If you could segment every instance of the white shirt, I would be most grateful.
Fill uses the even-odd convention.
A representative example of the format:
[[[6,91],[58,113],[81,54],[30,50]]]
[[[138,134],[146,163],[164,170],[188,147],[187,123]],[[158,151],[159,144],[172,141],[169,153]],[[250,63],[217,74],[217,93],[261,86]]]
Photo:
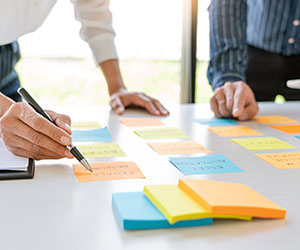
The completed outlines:
[[[117,54],[114,42],[115,34],[112,27],[112,16],[109,10],[109,0],[70,0],[74,4],[75,14],[75,18],[81,22],[82,26],[80,33],[81,38],[87,42],[92,50],[95,58],[98,64],[104,61],[117,58]],[[34,31],[41,26],[51,11],[57,0],[0,0],[0,45],[4,45],[13,42],[23,35]]]

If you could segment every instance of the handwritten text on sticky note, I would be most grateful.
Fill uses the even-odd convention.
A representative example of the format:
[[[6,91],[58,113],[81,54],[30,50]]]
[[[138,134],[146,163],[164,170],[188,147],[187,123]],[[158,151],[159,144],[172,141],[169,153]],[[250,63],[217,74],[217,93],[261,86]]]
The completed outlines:
[[[293,146],[276,138],[272,137],[260,137],[256,138],[244,138],[232,139],[230,140],[252,151],[260,150],[264,150],[281,149],[294,148]]]
[[[91,172],[85,168],[80,164],[74,164],[73,169],[77,178],[78,182],[102,181],[107,180],[131,179],[140,178],[145,178],[143,174],[138,167],[134,162],[119,162],[106,162],[90,163],[93,172]]]
[[[223,137],[231,137],[248,136],[257,136],[262,135],[262,134],[252,129],[245,126],[219,126],[215,127],[209,127],[208,129],[212,132]]]
[[[94,158],[111,157],[115,157],[126,156],[124,152],[122,150],[117,143],[104,143],[102,144],[93,144],[79,145],[77,146],[78,150],[82,153],[84,157],[89,158]]]
[[[284,153],[264,154],[256,154],[256,156],[267,162],[275,167],[279,169],[287,169],[300,168],[300,152],[293,152],[291,153]]]
[[[152,143],[148,143],[149,146],[159,154],[161,155],[176,154],[185,154],[204,153],[210,153],[210,151],[206,148],[199,144],[193,141],[179,141],[177,142],[166,142]]]
[[[112,142],[112,138],[111,135],[108,130],[106,126],[105,128],[98,129],[82,130],[73,130],[72,133],[72,138],[73,142]]]
[[[200,157],[195,157],[173,158],[169,158],[170,162],[177,168],[185,175],[207,174],[222,173],[241,172],[243,171],[227,158],[222,154],[218,154],[216,155],[212,155]]]
[[[155,139],[183,139],[188,138],[188,136],[177,128],[157,128],[155,129],[148,129],[136,130],[134,131],[137,135],[146,140]]]
[[[284,116],[277,115],[277,116],[268,115],[266,116],[257,116],[252,119],[255,120],[261,123],[266,124],[271,124],[288,123],[297,123],[297,121]]]

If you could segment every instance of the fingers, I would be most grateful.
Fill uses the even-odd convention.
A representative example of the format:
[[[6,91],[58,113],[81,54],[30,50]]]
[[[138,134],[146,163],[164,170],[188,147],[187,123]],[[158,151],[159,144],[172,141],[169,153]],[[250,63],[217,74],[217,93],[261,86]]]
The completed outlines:
[[[14,103],[9,109],[0,119],[0,127],[2,138],[6,146],[15,154],[36,159],[54,159],[66,157],[73,158],[72,154],[67,150],[66,146],[71,144],[72,140],[70,135],[62,129],[56,126],[35,112],[28,104],[22,103]],[[59,123],[70,124],[70,119],[66,116],[50,112],[54,119]]]
[[[71,144],[72,140],[70,135],[60,128],[59,128],[34,111],[30,106],[24,103],[20,104],[15,104],[11,111],[12,115],[15,116],[16,120],[18,120],[18,119],[40,134],[40,135],[44,135],[50,138],[54,141],[62,145],[66,146]]]
[[[170,114],[168,110],[157,100],[155,99],[153,99],[153,102],[157,109],[160,113],[162,116],[168,116]]]
[[[110,101],[110,105],[115,112],[119,115],[122,115],[124,112],[125,108],[121,101],[120,97],[116,95],[112,96],[112,97]]]
[[[253,118],[258,112],[258,107],[257,103],[253,103],[249,104],[249,105],[245,107],[244,112],[237,118],[242,121],[245,120],[249,120]]]
[[[62,155],[57,152],[53,152],[43,147],[41,147],[30,142],[20,137],[16,136],[15,136],[11,138],[10,137],[11,143],[9,144],[13,146],[8,146],[9,150],[16,155],[24,157],[28,157],[36,160],[47,159],[59,159],[63,157],[67,157],[71,158],[69,154],[67,155]]]
[[[211,108],[217,117],[232,117],[236,118],[240,120],[247,120],[252,118],[258,111],[258,106],[255,100],[254,94],[250,88],[246,83],[240,81],[238,82],[227,82],[221,87],[215,90],[215,93],[210,102]]]
[[[217,99],[216,101],[215,96],[213,96],[210,101],[210,105],[211,109],[214,113],[216,117],[221,118],[222,116],[219,111],[218,106]]]
[[[18,120],[15,120],[13,125],[9,128],[13,129],[14,133],[12,133],[8,130],[4,132],[3,139],[7,146],[12,148],[16,147],[25,149],[28,151],[32,152],[33,155],[42,155],[46,156],[47,155],[51,158],[55,156],[61,158],[65,157],[72,158],[72,155],[66,147],[54,141],[50,138],[34,130],[27,125]]]
[[[227,102],[225,93],[224,92],[224,88],[222,87],[223,88],[218,88],[215,93],[215,97],[218,107],[219,112],[222,117],[229,117],[231,116],[231,112],[227,108],[226,102]]]
[[[69,116],[63,114],[59,114],[50,110],[45,111],[47,112],[54,121],[56,125],[64,130],[69,134],[71,135],[72,134],[71,129],[71,120]]]
[[[157,100],[143,93],[130,92],[126,92],[122,91],[122,92],[112,95],[110,102],[111,107],[118,113],[116,114],[123,114],[126,107],[130,105],[138,106],[144,108],[153,115],[158,116],[165,116],[169,115],[169,111]]]

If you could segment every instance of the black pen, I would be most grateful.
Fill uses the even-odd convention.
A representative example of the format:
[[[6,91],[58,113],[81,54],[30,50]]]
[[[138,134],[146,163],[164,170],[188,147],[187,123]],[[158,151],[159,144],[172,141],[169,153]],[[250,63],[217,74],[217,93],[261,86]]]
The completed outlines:
[[[51,122],[55,125],[57,126],[53,120],[40,106],[33,98],[25,89],[21,87],[21,88],[18,89],[18,93],[22,96],[27,103],[32,106],[35,111]],[[90,166],[88,162],[76,147],[72,145],[66,146],[68,149],[77,160],[85,167],[90,171],[92,172],[92,168]]]

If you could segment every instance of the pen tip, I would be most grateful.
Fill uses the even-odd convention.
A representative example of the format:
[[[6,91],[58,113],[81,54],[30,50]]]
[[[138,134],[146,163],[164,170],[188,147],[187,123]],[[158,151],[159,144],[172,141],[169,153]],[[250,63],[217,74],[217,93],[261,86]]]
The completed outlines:
[[[91,172],[93,172],[93,171],[91,167],[86,159],[82,159],[84,160],[81,160],[81,164],[85,167]]]

